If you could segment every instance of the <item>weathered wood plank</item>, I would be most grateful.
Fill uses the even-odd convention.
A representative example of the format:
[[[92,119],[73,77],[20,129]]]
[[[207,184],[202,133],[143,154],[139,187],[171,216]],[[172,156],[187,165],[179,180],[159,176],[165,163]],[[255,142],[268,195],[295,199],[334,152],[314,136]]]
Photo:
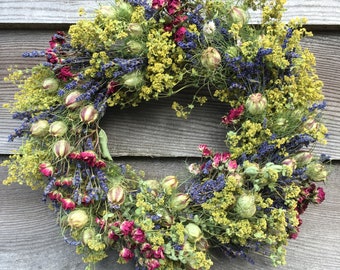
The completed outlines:
[[[55,24],[68,24],[76,22],[79,19],[78,14],[78,9],[81,7],[85,8],[89,14],[101,3],[107,3],[111,1],[99,0],[72,0],[74,1],[64,0],[55,1],[47,0],[33,0],[29,1],[21,0],[2,0],[0,3],[0,24],[4,27],[11,27],[11,24],[24,24],[28,26],[31,24],[44,24],[48,25]],[[340,26],[340,2],[336,0],[315,1],[315,0],[302,1],[296,0],[287,0],[286,6],[287,10],[284,19],[286,21],[292,18],[299,17],[307,17],[309,25],[316,25],[325,27],[336,26]],[[252,19],[249,23],[260,23],[260,13],[252,13]]]
[[[206,143],[217,150],[224,150],[225,129],[219,125],[220,118],[226,111],[226,107],[218,102],[211,102],[194,110],[188,120],[177,119],[170,107],[173,99],[184,103],[189,100],[187,96],[184,95],[154,102],[143,103],[140,107],[123,110],[114,108],[109,111],[102,124],[110,138],[109,145],[111,152],[114,156],[198,156],[197,146],[202,143]],[[328,153],[335,159],[340,159],[340,136],[338,125],[340,118],[338,107],[340,96],[338,89],[340,82],[339,76],[335,76],[340,68],[340,52],[337,47],[340,40],[340,34],[336,32],[323,33],[316,33],[313,38],[306,39],[304,42],[317,57],[317,67],[320,78],[325,82],[324,90],[328,106],[325,116],[325,120],[329,129],[330,136],[328,145],[318,147],[317,151]],[[21,57],[21,52],[44,49],[47,45],[52,33],[48,31],[24,31],[2,30],[0,34],[0,88],[1,92],[0,99],[1,104],[11,99],[16,88],[11,84],[3,82],[2,78],[7,75],[7,66],[16,65],[20,68],[31,67],[33,62],[38,63],[44,59],[26,59]],[[7,154],[19,146],[21,142],[7,143],[7,137],[18,125],[18,121],[13,121],[8,111],[0,107],[0,154]]]
[[[73,270],[84,269],[84,265],[72,246],[65,244],[60,234],[59,229],[55,222],[55,214],[47,208],[45,204],[41,203],[41,191],[31,191],[28,187],[15,185],[9,186],[0,185],[0,237],[1,241],[0,252],[0,269],[5,270],[9,269],[24,270],[49,269],[58,269]],[[340,269],[340,203],[338,199],[340,184],[336,176],[340,174],[340,165],[338,161],[331,169],[332,171],[328,182],[325,187],[326,195],[326,201],[317,207],[311,206],[302,217],[303,223],[299,237],[295,240],[290,240],[287,250],[287,266],[275,268],[271,266],[270,261],[264,257],[253,255],[256,264],[252,265],[241,259],[224,258],[220,253],[215,253],[213,270],[229,269],[234,270],[247,269],[251,270],[258,269],[264,270],[275,269],[282,270],[286,269],[293,270],[299,270],[303,269],[318,270],[324,269],[331,270]],[[118,159],[117,162],[128,163],[139,169],[145,169],[149,178],[160,178],[175,171],[184,173],[183,169],[184,159],[159,159],[131,158],[129,159]],[[111,257],[98,264],[96,269],[100,270],[113,269],[130,270],[134,269],[133,264],[123,265],[118,265],[114,263],[116,257]],[[0,168],[0,180],[6,176],[5,168]]]

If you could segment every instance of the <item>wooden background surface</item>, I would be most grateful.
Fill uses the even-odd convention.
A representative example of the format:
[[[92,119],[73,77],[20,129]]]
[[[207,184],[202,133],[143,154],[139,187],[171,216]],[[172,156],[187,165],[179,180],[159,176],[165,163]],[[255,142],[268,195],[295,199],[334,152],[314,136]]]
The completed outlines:
[[[145,170],[150,178],[161,178],[169,173],[182,172],[187,158],[198,158],[197,144],[207,143],[217,150],[222,149],[225,130],[219,124],[220,117],[225,113],[226,108],[217,102],[213,101],[200,108],[195,109],[188,120],[177,119],[170,107],[173,99],[184,103],[187,97],[183,95],[170,99],[146,103],[139,107],[126,110],[111,109],[102,123],[110,138],[109,147],[118,162],[127,162],[138,168]],[[54,214],[40,202],[41,193],[19,185],[6,186],[0,185],[0,270],[53,269],[85,269],[81,258],[75,254],[74,248],[65,244],[54,221]],[[77,9],[82,6],[91,11],[100,1],[72,0],[45,1],[41,0],[0,0],[0,104],[9,101],[16,90],[14,86],[3,82],[3,77],[7,75],[6,68],[13,64],[23,68],[32,66],[32,59],[21,59],[22,52],[38,49],[43,51],[47,46],[51,35],[57,30],[67,30],[68,25],[77,21]],[[314,37],[304,40],[304,44],[316,55],[318,74],[325,84],[324,91],[328,105],[325,117],[330,135],[327,146],[318,146],[317,152],[330,154],[335,161],[340,159],[340,134],[338,126],[340,121],[340,113],[338,109],[340,102],[339,82],[340,58],[339,44],[340,40],[340,0],[314,1],[288,0],[286,18],[307,16],[309,20],[308,27],[314,30]],[[339,199],[340,185],[338,178],[340,171],[340,162],[334,161],[334,165],[330,167],[331,175],[325,186],[326,194],[326,201],[318,207],[311,207],[303,217],[302,231],[298,239],[290,241],[287,251],[287,266],[278,269],[298,270],[303,269],[340,269],[340,203]],[[5,110],[0,108],[0,153],[2,160],[14,149],[19,146],[21,142],[7,143],[7,136],[18,125]],[[272,269],[268,259],[256,256],[256,265],[251,265],[241,260],[228,260],[216,253],[212,270],[233,269]],[[97,265],[99,269],[134,269],[133,265],[117,266],[112,258]],[[0,167],[0,180],[5,178],[7,171]],[[253,22],[258,20],[256,13]]]

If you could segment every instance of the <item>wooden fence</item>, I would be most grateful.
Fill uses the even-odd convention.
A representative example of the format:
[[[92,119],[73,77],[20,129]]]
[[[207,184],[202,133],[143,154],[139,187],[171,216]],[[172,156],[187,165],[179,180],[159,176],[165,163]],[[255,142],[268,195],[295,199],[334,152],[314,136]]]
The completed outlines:
[[[188,120],[177,119],[170,106],[174,99],[184,101],[188,98],[182,94],[171,99],[145,103],[138,107],[125,110],[111,109],[105,118],[102,125],[110,137],[109,149],[117,161],[131,163],[134,167],[146,170],[149,178],[161,178],[170,173],[181,172],[187,159],[198,157],[197,145],[204,142],[218,150],[224,148],[225,129],[219,125],[220,116],[226,113],[226,109],[222,104],[213,101],[193,111]],[[66,269],[84,269],[84,265],[72,247],[65,244],[54,221],[54,214],[40,201],[41,191],[31,191],[27,187],[15,185],[9,186],[0,185],[0,269]],[[51,35],[57,30],[65,30],[78,19],[78,8],[83,7],[90,12],[102,1],[72,0],[45,1],[40,0],[0,0],[0,104],[10,101],[16,88],[2,80],[7,74],[7,67],[15,65],[21,68],[31,67],[42,59],[25,59],[20,56],[24,51],[41,50],[47,47]],[[328,105],[325,115],[325,120],[330,133],[327,145],[317,147],[317,152],[327,153],[335,160],[340,159],[340,134],[339,130],[340,114],[340,93],[338,89],[340,82],[340,52],[339,48],[340,36],[340,0],[314,1],[288,0],[285,20],[296,16],[309,18],[308,27],[314,31],[314,37],[306,39],[302,42],[316,55],[318,73],[324,84],[324,91]],[[277,268],[294,270],[305,269],[340,269],[340,203],[338,199],[340,191],[340,182],[336,179],[340,172],[340,165],[336,160],[331,168],[330,180],[325,185],[326,201],[318,207],[312,207],[303,217],[302,231],[298,239],[290,242],[287,251],[287,267]],[[7,143],[7,137],[18,124],[5,109],[0,108],[0,154],[3,160],[11,151],[19,146],[21,142]],[[256,256],[256,264],[252,265],[239,259],[226,259],[216,254],[213,270],[232,269],[272,269],[268,259]],[[119,266],[111,258],[99,264],[97,269],[134,269],[132,265]],[[4,179],[7,173],[4,168],[0,168],[0,179]],[[257,23],[260,17],[255,13],[252,22]]]

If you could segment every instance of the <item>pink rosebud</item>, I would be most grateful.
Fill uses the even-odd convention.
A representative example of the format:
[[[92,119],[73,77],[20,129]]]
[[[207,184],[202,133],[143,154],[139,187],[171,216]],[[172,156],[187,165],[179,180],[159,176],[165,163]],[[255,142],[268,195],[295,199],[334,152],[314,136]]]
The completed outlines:
[[[212,47],[208,47],[208,48],[204,50],[201,56],[201,62],[204,67],[211,70],[215,69],[220,65],[221,61],[221,56],[219,52],[214,48]]]
[[[187,31],[185,27],[181,26],[183,27],[178,28],[176,32],[175,33],[174,41],[177,42],[179,42],[183,40],[185,36],[186,31]]]
[[[72,178],[62,178],[61,181],[61,185],[64,186],[72,186],[73,182]]]
[[[80,153],[79,155],[79,159],[82,160],[87,163],[90,167],[94,167],[96,163],[96,159],[97,157],[95,152],[90,150],[89,151],[85,151]]]
[[[49,128],[49,124],[47,120],[38,120],[38,121],[32,124],[30,130],[32,136],[41,137],[47,135]]]
[[[134,256],[133,252],[129,249],[128,248],[124,248],[120,251],[119,255],[120,257],[126,261],[127,261],[131,260]]]
[[[74,210],[76,206],[76,204],[72,199],[68,198],[65,198],[61,199],[62,204],[62,208],[65,210]]]
[[[132,234],[132,239],[137,243],[144,243],[146,239],[145,240],[145,235],[143,230],[141,228],[137,228],[133,230],[131,236]]]
[[[102,160],[98,160],[97,162],[96,160],[94,167],[101,168],[105,168],[106,167],[106,163]]]
[[[212,166],[216,168],[222,163],[226,162],[230,157],[230,154],[228,153],[216,153],[213,158],[213,161]]]
[[[155,9],[159,9],[163,7],[165,5],[166,1],[167,0],[152,0],[152,8]]]
[[[120,229],[122,234],[124,235],[128,235],[131,234],[132,231],[134,227],[134,221],[123,221],[120,225]]]
[[[83,107],[80,112],[80,117],[81,121],[87,124],[93,123],[93,122],[97,120],[98,116],[98,112],[94,107],[93,105],[86,105],[88,106]]]
[[[54,149],[53,147],[54,154],[58,157],[61,158],[65,157],[70,153],[71,147],[68,141],[64,140],[59,140],[61,141],[57,141],[54,145]]]
[[[173,197],[170,203],[171,209],[176,211],[180,211],[186,208],[188,205],[190,201],[190,197],[188,194],[184,193],[179,193],[174,196]]]
[[[233,109],[230,110],[227,116],[223,116],[222,119],[222,123],[226,125],[230,124],[231,123],[235,124],[242,114],[243,114],[244,110],[244,105],[242,105],[237,108]]]
[[[62,197],[63,197],[61,192],[60,192],[56,190],[53,191],[48,193],[48,196],[50,199],[51,200],[61,201]]]
[[[45,163],[43,163],[39,165],[39,170],[43,175],[48,177],[53,175],[53,165],[52,167],[51,163],[47,162]]]
[[[198,175],[200,172],[200,168],[198,164],[194,163],[193,163],[189,165],[188,168],[189,172],[195,175]]]
[[[151,244],[147,243],[143,243],[140,249],[142,253],[144,253],[150,250],[152,250],[152,248]]]
[[[316,191],[316,193],[313,199],[314,202],[318,204],[322,203],[325,199],[325,193],[322,187],[318,187]]]
[[[99,225],[101,229],[105,229],[104,228],[106,225],[106,221],[103,219],[99,219],[101,218],[96,217],[95,222]]]
[[[48,78],[43,81],[42,85],[45,90],[53,92],[54,91],[58,90],[59,85],[58,80],[57,80],[54,78]]]
[[[157,250],[154,250],[154,255],[153,253],[154,258],[159,259],[163,259],[165,258],[164,253],[164,248],[160,246],[159,246]]]
[[[266,109],[267,105],[267,99],[260,93],[254,93],[249,96],[246,102],[245,106],[248,112],[253,115],[258,115],[264,113]]]
[[[199,146],[199,151],[201,151],[203,156],[205,157],[210,156],[212,155],[212,151],[208,148],[206,144],[202,144],[200,145]]]
[[[117,234],[116,235],[114,231],[110,229],[108,232],[108,238],[112,240],[117,241],[119,240],[119,236]]]
[[[124,189],[120,186],[118,186],[110,188],[107,194],[108,201],[112,204],[116,205],[120,205],[124,203],[125,199],[125,193]]]
[[[52,136],[57,137],[61,137],[66,133],[68,129],[66,124],[62,121],[55,121],[50,125],[49,132]]]
[[[236,160],[232,160],[228,162],[228,166],[226,167],[228,167],[228,171],[231,172],[235,172],[237,168],[238,167],[237,162]]]
[[[77,99],[81,94],[81,92],[77,91],[73,91],[66,96],[65,101],[65,106],[70,109],[74,109],[79,107],[80,106],[82,102],[81,101],[77,101]]]
[[[168,0],[168,4],[167,9],[168,13],[171,15],[175,13],[180,9],[181,1],[179,0]]]
[[[160,267],[160,265],[159,261],[153,258],[149,259],[147,259],[146,262],[147,268],[148,270],[152,270],[156,269]]]

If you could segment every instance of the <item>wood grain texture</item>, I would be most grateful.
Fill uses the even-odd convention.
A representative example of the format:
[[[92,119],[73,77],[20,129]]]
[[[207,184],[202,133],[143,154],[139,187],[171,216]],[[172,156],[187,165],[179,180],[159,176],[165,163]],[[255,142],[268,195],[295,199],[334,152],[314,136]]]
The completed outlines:
[[[55,214],[47,208],[45,204],[41,202],[41,191],[31,191],[28,187],[15,185],[9,186],[0,185],[0,237],[1,241],[0,250],[0,270],[14,269],[19,270],[53,269],[64,270],[75,270],[84,269],[84,265],[72,246],[68,246],[63,240],[58,227],[55,222]],[[283,267],[273,268],[268,259],[257,255],[252,256],[256,261],[255,266],[241,259],[230,259],[215,251],[213,260],[214,264],[211,270],[275,270],[300,270],[304,269],[315,270],[335,270],[340,269],[340,203],[338,199],[338,195],[340,188],[340,183],[337,179],[340,172],[340,162],[336,162],[331,168],[331,175],[325,186],[326,196],[326,201],[318,206],[310,206],[306,213],[302,215],[303,223],[299,237],[295,240],[290,240],[287,250],[287,265]],[[155,159],[141,158],[120,158],[115,161],[122,163],[127,162],[136,168],[146,170],[149,178],[160,178],[175,171],[183,173],[185,159],[169,159],[159,158]],[[121,265],[114,263],[118,254],[111,253],[109,258],[99,263],[95,269],[100,270],[117,269],[124,270],[134,270],[133,264]],[[0,167],[0,180],[6,176],[6,170]]]
[[[121,110],[115,107],[109,110],[102,122],[102,126],[109,135],[109,147],[113,156],[157,156],[162,157],[180,156],[185,157],[198,156],[197,146],[204,142],[217,150],[225,150],[224,142],[226,131],[224,127],[220,126],[220,117],[226,113],[227,109],[224,105],[216,101],[210,102],[202,107],[195,108],[188,120],[178,119],[171,107],[172,101],[176,100],[184,104],[190,101],[190,93],[160,100],[144,103],[138,107]],[[329,144],[318,146],[317,151],[329,154],[334,159],[340,159],[340,133],[338,127],[340,120],[340,114],[338,107],[340,100],[340,93],[338,89],[340,82],[340,77],[337,76],[340,69],[340,52],[338,48],[340,37],[339,32],[317,32],[313,38],[305,39],[304,44],[315,54],[317,61],[317,69],[320,77],[324,82],[324,91],[328,105],[324,119],[329,129]],[[17,89],[14,85],[6,83],[1,79],[7,75],[7,66],[16,65],[20,68],[30,67],[44,60],[40,58],[36,59],[26,59],[21,57],[22,52],[45,49],[52,33],[48,31],[24,31],[0,30],[0,104],[12,100],[13,94]],[[20,141],[12,143],[7,143],[7,136],[18,126],[20,122],[12,120],[10,115],[6,109],[0,108],[0,154],[7,154],[20,145]]]
[[[56,1],[48,0],[32,0],[28,1],[22,0],[2,0],[0,3],[0,24],[3,27],[11,27],[10,24],[21,24],[25,25],[36,24],[68,24],[76,22],[79,19],[78,14],[78,9],[81,7],[85,8],[89,15],[101,3],[109,3],[112,1],[100,0],[60,0]],[[284,21],[297,17],[307,17],[309,25],[316,25],[325,27],[336,26],[340,26],[340,2],[337,0],[326,0],[322,1],[310,0],[306,1],[296,0],[287,0],[286,6],[287,10],[284,17]],[[252,13],[252,19],[249,23],[260,23],[260,13]]]

